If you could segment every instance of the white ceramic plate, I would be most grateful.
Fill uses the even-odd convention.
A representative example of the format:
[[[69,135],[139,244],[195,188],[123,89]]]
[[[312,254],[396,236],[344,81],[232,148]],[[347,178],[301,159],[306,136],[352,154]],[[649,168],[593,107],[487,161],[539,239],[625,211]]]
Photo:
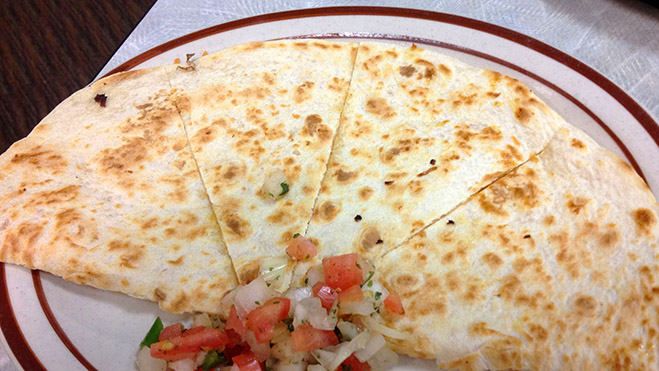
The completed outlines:
[[[188,35],[157,47],[125,63],[114,71],[155,66],[172,63],[176,57],[185,60],[185,53],[213,52],[234,45],[252,41],[294,37],[315,37],[349,40],[373,39],[406,44],[413,42],[423,47],[454,56],[470,64],[498,71],[522,81],[566,119],[593,137],[601,144],[627,160],[643,175],[655,193],[659,192],[659,162],[653,159],[659,158],[659,127],[652,117],[619,88],[598,73],[574,59],[547,45],[510,30],[475,20],[444,14],[420,11],[386,8],[353,7],[303,10],[264,15],[223,24]],[[30,271],[20,267],[0,264],[0,326],[5,336],[3,340],[17,364],[27,370],[133,370],[138,346],[156,316],[160,316],[167,325],[179,321],[181,317],[163,312],[153,303],[66,282],[49,274]],[[433,362],[404,359],[405,369],[432,369]]]

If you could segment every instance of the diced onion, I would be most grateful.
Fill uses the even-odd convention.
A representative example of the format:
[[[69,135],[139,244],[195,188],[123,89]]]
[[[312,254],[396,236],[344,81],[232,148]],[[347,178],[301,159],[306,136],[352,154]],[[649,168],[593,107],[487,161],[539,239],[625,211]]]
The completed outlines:
[[[142,347],[139,351],[137,355],[137,367],[139,371],[165,371],[167,368],[167,361],[151,357],[149,347]]]
[[[312,287],[303,287],[299,288],[289,288],[283,296],[291,300],[289,315],[293,316],[292,315],[295,311],[298,302],[302,300],[313,296]]]
[[[315,349],[317,350],[312,350],[311,353],[314,357],[324,368],[329,370],[329,368],[331,364],[335,357],[335,353],[327,350],[319,349]]]
[[[397,354],[389,348],[385,346],[378,351],[375,355],[368,360],[369,364],[373,370],[386,370],[391,368],[398,364],[399,358]]]
[[[363,349],[357,350],[354,354],[360,362],[365,362],[378,352],[381,348],[385,347],[386,341],[382,335],[376,331],[372,331],[369,340],[367,344]]]
[[[294,363],[289,360],[288,362],[279,362],[274,365],[273,370],[276,371],[306,371],[307,369],[307,363],[303,361],[299,361],[296,363]]]
[[[339,329],[343,338],[347,340],[351,340],[359,334],[359,330],[357,326],[351,322],[345,321],[340,321],[336,324]]]
[[[310,365],[307,367],[307,371],[326,371],[326,369],[321,365],[316,364],[314,365]]]
[[[195,359],[194,366],[196,368],[204,363],[205,358],[208,352],[204,351],[198,353]]]
[[[374,331],[376,331],[390,338],[395,339],[408,339],[410,335],[409,333],[402,332],[385,326],[381,324],[377,321],[369,317],[363,317],[362,320],[365,326]]]
[[[274,281],[277,276],[285,273],[287,265],[289,264],[289,258],[284,255],[267,258],[262,261],[260,267],[260,274],[267,282]]]
[[[346,360],[351,355],[356,351],[366,346],[370,337],[370,331],[365,330],[349,342],[340,344],[335,352],[335,356],[333,360],[330,364],[328,370],[334,370],[340,366],[342,362]]]
[[[284,196],[288,189],[289,188],[284,189],[283,183],[287,185],[284,187],[288,187],[286,176],[282,170],[277,170],[272,173],[266,177],[262,189],[263,194],[267,197],[274,200],[278,200]]]
[[[195,369],[195,363],[193,359],[185,359],[173,362],[171,362],[168,367],[175,371],[194,371]]]
[[[269,358],[270,354],[270,348],[269,343],[258,343],[252,331],[247,331],[247,335],[245,336],[245,340],[250,347],[251,352],[252,351],[259,362],[262,362]]]
[[[324,273],[321,264],[310,269],[307,273],[307,284],[309,287],[313,287],[316,283],[323,281],[324,281]]]
[[[242,316],[248,313],[271,298],[276,297],[278,293],[268,287],[265,281],[262,277],[258,277],[245,286],[241,286],[235,289],[237,292],[234,299],[238,315]]]
[[[301,300],[296,306],[293,324],[296,328],[304,322],[308,322],[314,328],[322,330],[333,330],[336,326],[337,319],[327,315],[327,311],[322,305],[320,299],[315,297],[312,297]]]
[[[339,315],[354,314],[358,314],[362,315],[367,316],[376,311],[372,302],[368,300],[364,300],[359,302],[348,302],[339,304]]]
[[[202,326],[210,328],[213,327],[212,324],[211,320],[208,314],[206,313],[201,313],[194,315],[193,319],[192,324],[193,327]]]

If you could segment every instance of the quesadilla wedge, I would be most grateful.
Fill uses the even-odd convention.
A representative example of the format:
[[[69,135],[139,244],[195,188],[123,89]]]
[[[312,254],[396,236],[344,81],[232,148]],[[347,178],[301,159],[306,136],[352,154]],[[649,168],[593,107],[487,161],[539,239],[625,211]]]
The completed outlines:
[[[553,126],[561,119],[520,82],[491,71],[469,66],[453,58],[419,48],[375,43],[361,43],[359,49],[343,118],[307,233],[308,237],[319,238],[320,257],[355,252],[374,258],[387,252],[444,215],[473,194],[544,148],[553,134]]]
[[[117,74],[98,81],[74,94],[59,105],[24,139],[14,144],[0,158],[0,260],[50,272],[72,282],[120,292],[136,297],[157,301],[163,309],[171,312],[198,311],[216,312],[222,295],[238,283],[193,158],[179,114],[170,98],[171,92],[164,67]]]
[[[468,370],[500,369],[575,370],[604,369],[658,369],[659,287],[658,243],[659,239],[659,207],[647,186],[628,164],[597,144],[582,132],[565,124],[543,152],[473,197],[441,220],[376,262],[386,285],[401,294],[406,311],[404,318],[390,318],[390,325],[414,334],[408,342],[392,342],[396,350],[418,357],[437,358],[441,368]]]
[[[326,165],[350,81],[356,44],[303,40],[245,44],[197,59],[186,67],[178,68],[170,75],[194,154],[240,281],[245,283],[257,276],[262,259],[283,255],[287,242],[297,233],[303,233],[307,225]]]

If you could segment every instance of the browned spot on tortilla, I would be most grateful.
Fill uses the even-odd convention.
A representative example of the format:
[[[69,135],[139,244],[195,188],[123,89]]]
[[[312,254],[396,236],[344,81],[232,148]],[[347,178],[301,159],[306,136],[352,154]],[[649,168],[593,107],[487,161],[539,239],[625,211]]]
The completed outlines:
[[[321,218],[321,220],[328,222],[333,220],[338,214],[341,208],[334,203],[330,201],[324,201],[316,210],[316,215]]]
[[[588,199],[581,197],[576,197],[578,198],[573,198],[569,200],[566,204],[566,206],[570,211],[572,213],[576,215],[580,214],[581,210],[585,208],[589,201]]]
[[[369,98],[366,103],[366,111],[380,117],[380,118],[387,119],[391,118],[396,115],[396,113],[393,108],[387,102],[384,98],[378,97],[376,98]]]
[[[43,230],[43,226],[33,223],[27,222],[23,222],[16,227],[9,230],[6,234],[0,250],[0,256],[3,260],[7,260],[28,266],[30,268],[34,268],[33,264],[37,247],[37,242]]]
[[[496,205],[487,198],[484,193],[480,193],[478,197],[478,201],[481,208],[481,209],[487,213],[490,213],[503,216],[507,216],[509,214],[499,206]]]
[[[140,228],[144,230],[146,230],[154,228],[158,226],[158,219],[154,217],[144,221],[140,224]]]
[[[485,253],[481,258],[491,269],[495,269],[499,267],[503,262],[501,258],[500,258],[494,253]]]
[[[294,91],[294,96],[293,96],[295,103],[299,104],[311,98],[313,93],[313,88],[315,83],[310,81],[306,81],[298,86]]]
[[[174,260],[167,260],[166,262],[171,265],[178,266],[182,264],[184,259],[184,257],[182,254],[180,257]]]
[[[425,176],[434,171],[437,170],[437,166],[433,166],[418,174],[417,173],[417,177],[421,177]]]
[[[244,44],[242,48],[243,50],[248,51],[258,49],[264,47],[264,42],[253,42],[245,44]]]
[[[157,288],[154,290],[154,294],[153,294],[157,301],[162,301],[166,300],[167,296],[166,293],[159,288]]]
[[[617,245],[621,240],[621,235],[618,229],[612,222],[608,227],[608,229],[599,236],[599,246],[605,248],[609,248]]]
[[[241,283],[248,283],[258,277],[259,273],[260,265],[260,261],[252,261],[243,267],[242,267],[239,275],[239,279]]]
[[[46,170],[54,174],[59,173],[65,169],[67,165],[67,163],[62,156],[53,151],[47,150],[42,150],[39,145],[28,152],[16,154],[11,158],[10,163],[17,166],[23,166],[28,165],[39,170]]]
[[[576,138],[571,139],[571,143],[572,147],[576,148],[582,151],[586,150],[587,147],[586,146],[582,141]]]
[[[439,64],[438,67],[439,71],[447,78],[451,78],[452,72],[450,68],[443,64]]]
[[[529,324],[528,329],[529,333],[534,340],[534,341],[543,342],[547,340],[548,336],[548,331],[543,327],[539,325],[533,324]]]
[[[135,137],[127,140],[125,144],[117,148],[105,149],[98,154],[99,171],[104,175],[120,177],[125,175],[128,170],[136,169],[138,165],[146,161],[149,146],[145,139],[139,137]]]
[[[360,243],[361,251],[368,252],[381,240],[381,236],[377,228],[373,227],[367,227],[361,234],[359,239]]]
[[[413,288],[418,284],[418,280],[416,277],[409,274],[403,274],[396,276],[394,280],[393,279],[393,284],[398,292],[403,295],[409,290]]]
[[[405,77],[411,77],[414,73],[416,71],[414,67],[410,65],[406,66],[403,66],[399,68],[399,74]]]
[[[193,143],[203,145],[213,141],[216,139],[218,134],[215,126],[210,126],[198,131],[191,140]]]
[[[174,299],[169,303],[164,303],[163,308],[168,311],[175,313],[179,313],[183,311],[188,305],[191,300],[185,292],[181,292],[176,295]]]
[[[650,210],[645,208],[639,208],[631,213],[636,224],[637,230],[637,235],[649,235],[654,227],[657,223],[657,218],[654,213]]]
[[[222,171],[222,178],[225,180],[230,182],[238,180],[240,178],[245,176],[245,170],[244,166],[240,166],[236,164],[229,164],[229,165],[225,167]]]
[[[273,224],[284,225],[290,224],[292,222],[296,220],[296,218],[285,210],[283,209],[278,209],[268,216],[267,220]]]
[[[372,195],[373,195],[374,191],[373,189],[367,186],[365,186],[359,190],[359,196],[360,200],[364,201],[368,201]]]
[[[327,125],[323,124],[321,116],[317,114],[306,116],[305,120],[305,124],[303,128],[303,133],[309,136],[317,138],[324,142],[332,138],[332,131]]]
[[[348,183],[356,179],[357,173],[358,172],[351,172],[342,170],[344,169],[340,169],[335,172],[335,175],[337,179],[337,181],[344,183]]]
[[[515,117],[515,119],[519,122],[524,124],[528,124],[533,116],[533,112],[530,110],[524,107],[517,107],[517,108],[514,113]]]
[[[547,215],[543,220],[543,224],[547,226],[550,226],[554,224],[555,218],[553,215]]]
[[[274,85],[275,81],[273,76],[270,74],[266,72],[264,72],[263,75],[263,79],[266,84],[270,85]]]
[[[574,303],[575,311],[579,316],[590,317],[594,316],[598,306],[598,301],[594,297],[585,295],[580,295],[576,297]]]

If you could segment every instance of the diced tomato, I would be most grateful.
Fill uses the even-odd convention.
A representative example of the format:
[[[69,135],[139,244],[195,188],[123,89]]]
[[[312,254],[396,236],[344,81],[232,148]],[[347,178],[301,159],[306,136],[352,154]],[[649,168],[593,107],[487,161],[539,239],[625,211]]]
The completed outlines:
[[[335,345],[338,343],[338,339],[335,333],[330,330],[321,330],[313,328],[310,324],[306,324],[296,327],[291,334],[291,338],[292,350],[295,352],[306,352],[311,350],[323,348],[329,346]]]
[[[281,297],[271,299],[262,305],[254,309],[247,314],[246,327],[253,332],[258,343],[268,343],[274,336],[274,326],[277,322],[286,318],[290,309],[290,299]]]
[[[293,259],[300,261],[305,261],[310,259],[316,256],[317,252],[317,248],[310,239],[307,239],[301,236],[299,236],[289,241],[288,247],[286,249],[287,254]]]
[[[181,335],[183,326],[181,323],[175,323],[163,329],[159,336],[159,341],[169,340],[176,337]]]
[[[370,371],[371,369],[370,365],[366,362],[360,362],[353,354],[345,360],[342,363],[335,371],[343,371],[347,370],[356,371]]]
[[[244,353],[250,352],[250,348],[249,345],[245,344],[236,344],[232,343],[226,345],[222,353],[224,354],[227,359],[232,359],[233,357],[238,355]]]
[[[323,264],[325,283],[328,286],[334,289],[339,288],[343,290],[350,288],[352,286],[362,284],[362,270],[358,263],[358,257],[356,253],[352,253],[323,259]]]
[[[237,311],[235,305],[232,305],[230,311],[226,324],[225,329],[227,331],[227,335],[231,338],[232,342],[236,343],[241,342],[246,334],[245,326],[243,320],[238,316]]]
[[[197,326],[192,328],[191,328],[183,332],[181,336],[183,337],[187,337],[201,332],[207,327],[201,326]]]
[[[329,312],[338,296],[337,292],[328,286],[327,286],[322,282],[317,282],[312,289],[313,295],[321,300],[322,306]]]
[[[263,370],[260,363],[252,352],[247,352],[236,356],[232,357],[232,362],[233,360],[234,365],[238,366],[240,371],[259,371]]]
[[[404,315],[405,312],[403,306],[400,296],[396,293],[391,293],[385,298],[384,302],[385,306],[386,309],[392,312],[400,315]]]
[[[351,302],[359,302],[364,300],[364,295],[360,285],[354,285],[349,288],[338,293],[338,299],[340,303]]]
[[[227,335],[220,329],[208,328],[202,329],[204,330],[185,337],[181,336],[167,340],[152,344],[150,348],[152,357],[168,360],[174,360],[173,356],[192,352],[197,353],[203,348],[216,348],[228,344],[230,341]]]

